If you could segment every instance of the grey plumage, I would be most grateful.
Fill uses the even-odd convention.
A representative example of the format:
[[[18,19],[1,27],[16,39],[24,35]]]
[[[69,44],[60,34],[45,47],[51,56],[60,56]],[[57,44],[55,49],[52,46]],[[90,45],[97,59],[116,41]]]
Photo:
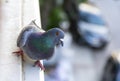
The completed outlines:
[[[63,42],[59,39],[64,38],[64,32],[60,29],[59,28],[55,28],[51,29],[46,32],[37,26],[33,20],[27,27],[23,28],[23,29],[18,37],[17,42],[17,46],[20,47],[21,50],[29,57],[34,60],[37,60],[48,59],[53,55],[55,46],[61,44],[63,44]]]

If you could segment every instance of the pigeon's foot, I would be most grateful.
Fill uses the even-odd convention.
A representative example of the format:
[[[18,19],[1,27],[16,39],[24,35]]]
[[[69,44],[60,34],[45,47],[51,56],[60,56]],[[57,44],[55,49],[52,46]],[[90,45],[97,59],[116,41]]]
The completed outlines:
[[[21,50],[13,52],[12,53],[17,55],[18,57],[21,56],[22,60],[23,61],[24,61],[23,56],[23,51]]]
[[[18,51],[12,52],[18,56],[23,56],[23,52],[24,51],[20,50]]]
[[[34,66],[37,66],[41,68],[41,70],[43,70],[44,72],[45,68],[44,67],[38,59],[34,64]]]

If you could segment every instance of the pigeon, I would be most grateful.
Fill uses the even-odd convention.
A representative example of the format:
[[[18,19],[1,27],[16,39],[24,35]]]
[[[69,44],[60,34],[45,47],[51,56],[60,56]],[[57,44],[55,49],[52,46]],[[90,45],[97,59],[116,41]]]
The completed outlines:
[[[62,30],[59,28],[53,28],[47,31],[45,31],[41,28],[36,25],[35,20],[33,20],[28,26],[24,27],[18,37],[17,42],[17,47],[21,48],[20,49],[19,51],[12,52],[18,55],[22,55],[23,57],[23,54],[26,54],[30,59],[35,60],[34,66],[36,66],[36,65],[40,67],[42,69],[40,70],[45,70],[44,66],[43,66],[39,60],[41,60],[48,59],[52,57],[54,53],[55,47],[61,45],[63,46],[63,42],[62,39],[64,38],[64,34],[63,30]]]

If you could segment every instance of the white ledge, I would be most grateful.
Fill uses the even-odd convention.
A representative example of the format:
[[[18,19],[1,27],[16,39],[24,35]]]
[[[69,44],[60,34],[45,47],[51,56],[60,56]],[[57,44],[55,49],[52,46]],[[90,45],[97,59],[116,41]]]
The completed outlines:
[[[0,49],[0,81],[44,81],[44,72],[42,71],[37,67],[33,67],[32,64],[26,62],[22,62],[21,57],[16,57],[16,55],[12,54],[12,52],[17,50],[18,49],[16,45],[16,41],[21,29],[25,26],[29,24],[32,20],[36,19],[36,23],[41,27],[40,15],[39,8],[39,4],[38,0],[0,0],[0,8],[1,6],[0,15],[0,46],[1,44]]]

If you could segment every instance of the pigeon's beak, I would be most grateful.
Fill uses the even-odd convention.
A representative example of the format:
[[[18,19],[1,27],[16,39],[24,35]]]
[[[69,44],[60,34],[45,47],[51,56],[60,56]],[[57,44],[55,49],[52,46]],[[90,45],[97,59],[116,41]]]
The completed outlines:
[[[55,45],[59,46],[59,45],[63,46],[64,44],[62,39],[59,39],[59,42]]]
[[[62,47],[64,44],[62,39],[60,39],[60,43]]]

